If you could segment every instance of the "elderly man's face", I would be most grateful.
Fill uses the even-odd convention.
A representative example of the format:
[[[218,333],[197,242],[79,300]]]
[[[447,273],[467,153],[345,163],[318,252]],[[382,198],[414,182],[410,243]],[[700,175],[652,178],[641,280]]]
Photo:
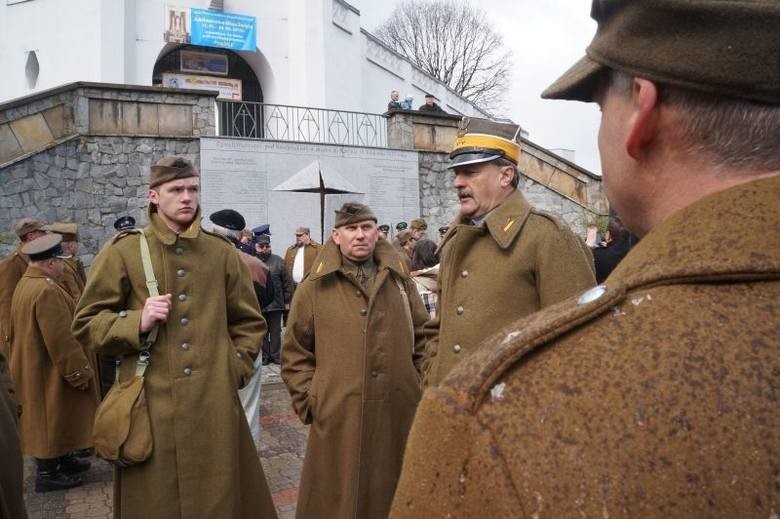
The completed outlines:
[[[398,101],[400,95],[398,91],[392,91],[391,94],[391,99],[394,101]]]
[[[309,244],[310,242],[310,235],[307,233],[296,233],[296,245],[299,246],[305,246]]]
[[[460,212],[464,217],[473,218],[484,215],[502,203],[507,196],[513,191],[511,184],[514,174],[513,168],[509,166],[500,166],[493,162],[463,165],[454,169],[453,186],[456,190],[460,205]]]
[[[372,256],[379,236],[379,232],[376,223],[372,220],[365,220],[358,222],[341,226],[332,230],[332,236],[333,240],[339,247],[342,255],[353,261],[362,262]]]

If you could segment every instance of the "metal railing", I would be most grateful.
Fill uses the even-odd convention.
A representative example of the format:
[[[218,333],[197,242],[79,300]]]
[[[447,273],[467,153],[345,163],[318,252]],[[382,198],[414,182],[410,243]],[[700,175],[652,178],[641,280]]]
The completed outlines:
[[[223,136],[294,141],[300,142],[373,147],[387,147],[387,120],[384,115],[378,114],[286,105],[268,104],[264,103],[218,100],[217,105],[219,124],[219,135]]]

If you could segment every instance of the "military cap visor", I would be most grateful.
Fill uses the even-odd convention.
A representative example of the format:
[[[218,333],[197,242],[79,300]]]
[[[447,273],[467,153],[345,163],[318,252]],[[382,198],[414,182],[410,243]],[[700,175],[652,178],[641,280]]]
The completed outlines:
[[[21,248],[21,252],[27,255],[31,261],[41,261],[52,258],[67,259],[73,256],[65,252],[62,247],[62,237],[58,234],[52,233],[47,234],[29,242]]]
[[[597,32],[583,57],[542,93],[542,98],[593,101],[602,77],[611,69],[661,83],[706,93],[772,104],[780,104],[780,67],[777,62],[780,45],[780,2],[757,0],[728,1],[716,0],[666,1],[648,0],[593,0],[591,16],[598,24]]]
[[[504,158],[517,165],[520,153],[520,149],[517,143],[504,138],[489,134],[469,133],[457,138],[453,150],[450,154],[451,163],[449,169],[466,165],[491,161],[500,158]]]
[[[135,219],[131,216],[124,216],[117,219],[113,224],[114,228],[118,231],[130,229],[134,228],[136,223]]]

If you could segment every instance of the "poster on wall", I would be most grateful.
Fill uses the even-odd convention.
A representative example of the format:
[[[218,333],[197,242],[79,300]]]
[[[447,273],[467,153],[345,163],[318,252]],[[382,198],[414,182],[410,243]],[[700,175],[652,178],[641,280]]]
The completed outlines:
[[[242,81],[239,79],[187,74],[169,73],[162,73],[162,86],[170,88],[196,89],[203,90],[215,90],[219,93],[217,97],[219,99],[238,101],[242,100]]]
[[[174,43],[190,43],[190,29],[189,8],[184,8],[173,6],[166,6],[165,10],[164,31],[163,39],[167,42]]]
[[[191,20],[191,44],[241,51],[255,51],[257,44],[256,18],[251,16],[192,8],[190,12]]]
[[[182,50],[180,53],[180,70],[183,72],[205,73],[226,76],[228,73],[228,59],[227,55],[221,54],[215,54],[203,52],[189,51]]]

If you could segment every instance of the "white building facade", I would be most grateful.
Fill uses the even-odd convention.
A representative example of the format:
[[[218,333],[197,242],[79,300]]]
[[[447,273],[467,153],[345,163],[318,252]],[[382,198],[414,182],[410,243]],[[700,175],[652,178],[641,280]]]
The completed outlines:
[[[361,27],[360,11],[343,0],[281,0],[274,2],[251,0],[101,0],[0,0],[0,65],[4,75],[0,87],[0,103],[68,83],[82,81],[136,85],[155,85],[213,89],[224,87],[223,97],[274,104],[303,106],[372,113],[385,113],[391,89],[414,97],[414,109],[424,102],[424,93],[433,93],[442,107],[451,114],[487,117],[491,116],[412,65],[409,61],[389,49]],[[234,50],[188,43],[194,10],[209,10],[217,15],[232,14],[254,18],[255,37],[252,50]]]

